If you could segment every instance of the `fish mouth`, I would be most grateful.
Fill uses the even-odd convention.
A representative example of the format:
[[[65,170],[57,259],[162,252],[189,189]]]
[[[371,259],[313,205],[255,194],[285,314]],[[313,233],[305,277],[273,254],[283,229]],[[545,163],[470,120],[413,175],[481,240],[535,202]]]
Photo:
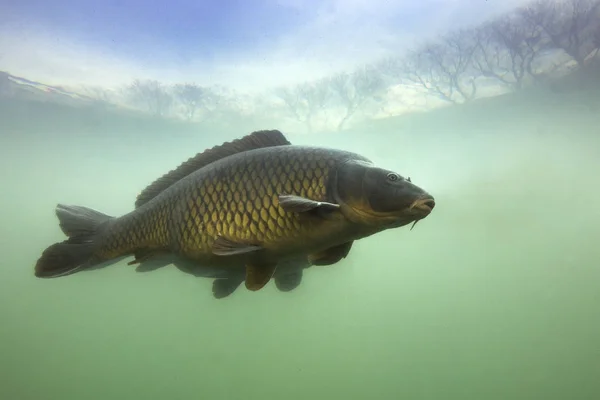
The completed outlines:
[[[431,196],[426,198],[417,199],[417,200],[413,202],[409,208],[409,212],[414,210],[419,215],[414,221],[410,229],[412,231],[418,221],[428,216],[431,212],[435,206],[435,201]]]
[[[419,214],[428,215],[430,214],[435,206],[435,201],[431,196],[426,198],[421,198],[414,201],[409,207],[409,211],[417,211]]]

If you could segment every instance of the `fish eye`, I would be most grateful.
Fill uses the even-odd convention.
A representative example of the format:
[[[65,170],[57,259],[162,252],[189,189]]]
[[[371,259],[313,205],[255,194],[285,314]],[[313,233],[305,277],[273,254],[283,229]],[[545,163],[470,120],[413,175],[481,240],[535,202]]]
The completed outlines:
[[[388,180],[393,182],[398,180],[400,177],[398,174],[394,173],[389,173],[388,172],[387,177]]]

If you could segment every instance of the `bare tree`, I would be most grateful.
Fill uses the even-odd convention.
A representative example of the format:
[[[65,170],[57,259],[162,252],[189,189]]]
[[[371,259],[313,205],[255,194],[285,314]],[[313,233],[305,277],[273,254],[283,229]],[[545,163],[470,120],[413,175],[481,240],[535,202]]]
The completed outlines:
[[[205,88],[205,94],[201,110],[205,115],[204,120],[216,120],[226,125],[230,125],[243,122],[248,116],[248,111],[252,106],[248,97],[244,94],[240,93],[233,89],[219,86],[215,86],[210,88]]]
[[[555,47],[562,50],[576,61],[578,66],[582,67],[586,58],[593,50],[593,31],[597,27],[600,14],[600,0],[567,0],[563,1],[549,0],[538,0],[531,5],[520,10],[520,14],[531,23],[539,27]]]
[[[175,96],[183,106],[186,119],[190,120],[194,119],[198,109],[209,105],[212,94],[209,89],[200,86],[194,83],[187,83],[185,84],[178,84],[174,86],[174,92]]]
[[[469,101],[475,97],[477,90],[472,63],[478,45],[471,31],[463,29],[452,32],[444,37],[440,42],[430,43],[419,49],[409,52],[408,57],[404,59],[402,69],[406,80],[421,87],[429,94],[451,103],[457,103]]]
[[[328,79],[322,79],[317,81],[304,83],[294,87],[279,88],[275,90],[275,94],[284,101],[285,105],[297,121],[305,124],[308,131],[312,133],[313,127],[313,120],[318,113],[323,111],[331,99],[331,93]]]
[[[474,69],[484,76],[493,78],[514,89],[522,88],[526,77],[536,78],[532,65],[541,51],[546,48],[541,31],[537,26],[531,24],[514,14],[507,14],[492,21],[476,30],[475,37],[477,44],[472,63]]]
[[[126,89],[132,101],[137,104],[143,104],[148,111],[154,115],[159,116],[165,116],[170,112],[173,102],[173,98],[167,87],[158,81],[154,80],[147,80],[143,81],[135,79]]]
[[[406,72],[404,69],[406,65],[405,61],[402,57],[394,56],[390,56],[382,59],[377,63],[377,68],[382,78],[385,82],[386,86],[391,86],[396,84],[400,84],[404,83],[405,79]]]
[[[240,94],[233,89],[220,86],[203,87],[204,92],[200,110],[203,115],[203,120],[213,119],[222,116],[229,115],[232,113],[238,113],[241,107],[240,100]]]
[[[374,66],[366,66],[351,73],[341,73],[333,77],[330,82],[331,87],[337,98],[345,110],[344,115],[338,124],[337,129],[342,130],[350,118],[369,101],[376,101],[385,88],[385,84],[384,77],[378,69]]]
[[[522,70],[518,70],[517,73],[513,72],[507,63],[509,54],[508,48],[502,42],[497,40],[494,30],[491,25],[485,25],[473,31],[476,44],[477,44],[472,62],[473,68],[484,77],[489,78],[493,78],[508,86],[519,84],[522,78]]]
[[[306,103],[301,97],[300,93],[297,87],[281,87],[275,89],[274,94],[282,100],[289,111],[298,122],[306,124],[309,133],[312,129],[310,119],[310,115],[308,111],[309,108]]]

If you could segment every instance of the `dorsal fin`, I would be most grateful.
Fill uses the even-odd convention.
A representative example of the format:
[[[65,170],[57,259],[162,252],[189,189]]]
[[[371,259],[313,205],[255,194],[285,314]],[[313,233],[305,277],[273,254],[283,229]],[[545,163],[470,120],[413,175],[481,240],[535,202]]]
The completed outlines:
[[[264,130],[254,132],[238,139],[215,146],[200,153],[189,159],[153,182],[147,187],[136,197],[135,209],[146,203],[155,197],[176,182],[201,168],[227,156],[253,149],[271,147],[291,144],[279,130]]]

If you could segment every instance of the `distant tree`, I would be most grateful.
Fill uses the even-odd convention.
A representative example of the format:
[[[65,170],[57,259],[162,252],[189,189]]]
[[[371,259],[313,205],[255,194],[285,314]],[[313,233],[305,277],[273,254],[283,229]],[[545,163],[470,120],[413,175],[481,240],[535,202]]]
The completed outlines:
[[[357,111],[363,107],[370,101],[376,101],[386,88],[384,77],[376,66],[365,66],[351,73],[341,73],[333,77],[330,82],[331,87],[339,102],[344,108],[344,114],[337,126],[337,130],[342,130],[350,119]]]
[[[297,121],[306,125],[308,130],[311,131],[311,125],[306,103],[302,100],[297,87],[279,87],[274,90],[274,94],[284,102],[285,106]]]
[[[234,113],[238,113],[241,106],[240,101],[240,93],[233,89],[221,86],[213,86],[209,87],[204,87],[204,93],[200,111],[203,115],[204,120],[219,118],[225,116],[230,116]]]
[[[385,82],[386,86],[391,86],[395,84],[400,84],[404,82],[405,78],[405,73],[404,69],[405,65],[401,57],[393,56],[389,56],[382,59],[377,63],[377,67],[380,74],[382,78]]]
[[[205,120],[211,119],[229,126],[245,122],[249,116],[248,113],[253,106],[251,97],[233,89],[219,86],[207,88],[205,100],[202,104],[202,110],[206,115]]]
[[[482,26],[475,31],[476,48],[472,62],[473,68],[483,76],[493,78],[514,89],[522,88],[527,77],[535,78],[536,74],[533,70],[532,65],[541,51],[545,49],[543,37],[539,28],[531,24],[514,14],[509,14],[500,17]]]
[[[136,104],[141,104],[152,114],[158,116],[166,116],[170,112],[173,102],[173,97],[166,86],[160,82],[155,80],[136,80],[126,88],[126,90],[131,100]]]
[[[195,119],[204,122],[208,122],[225,127],[239,126],[242,124],[246,125],[258,116],[254,113],[259,113],[265,111],[261,108],[262,104],[253,96],[249,94],[240,92],[234,89],[216,85],[208,87],[202,87],[203,91],[203,96],[195,115]]]
[[[405,59],[401,68],[404,72],[405,80],[411,82],[424,89],[427,93],[450,103],[457,103],[470,101],[475,97],[477,90],[472,62],[478,45],[471,30],[464,29],[451,32],[445,36],[438,42],[432,42],[416,50],[410,51]]]
[[[194,83],[186,83],[184,84],[178,84],[173,87],[174,94],[177,99],[183,106],[186,119],[190,120],[194,119],[198,109],[208,106],[213,96],[209,89],[200,86]]]
[[[323,79],[313,82],[306,82],[293,87],[283,87],[275,89],[275,95],[283,101],[286,107],[296,120],[306,125],[308,132],[313,132],[313,121],[316,116],[325,109],[331,100],[332,96],[329,79]]]
[[[562,1],[550,0],[538,0],[529,6],[519,10],[521,16],[541,29],[553,46],[562,50],[576,61],[578,66],[582,67],[586,58],[593,50],[593,34],[600,18],[600,0],[566,0]]]

